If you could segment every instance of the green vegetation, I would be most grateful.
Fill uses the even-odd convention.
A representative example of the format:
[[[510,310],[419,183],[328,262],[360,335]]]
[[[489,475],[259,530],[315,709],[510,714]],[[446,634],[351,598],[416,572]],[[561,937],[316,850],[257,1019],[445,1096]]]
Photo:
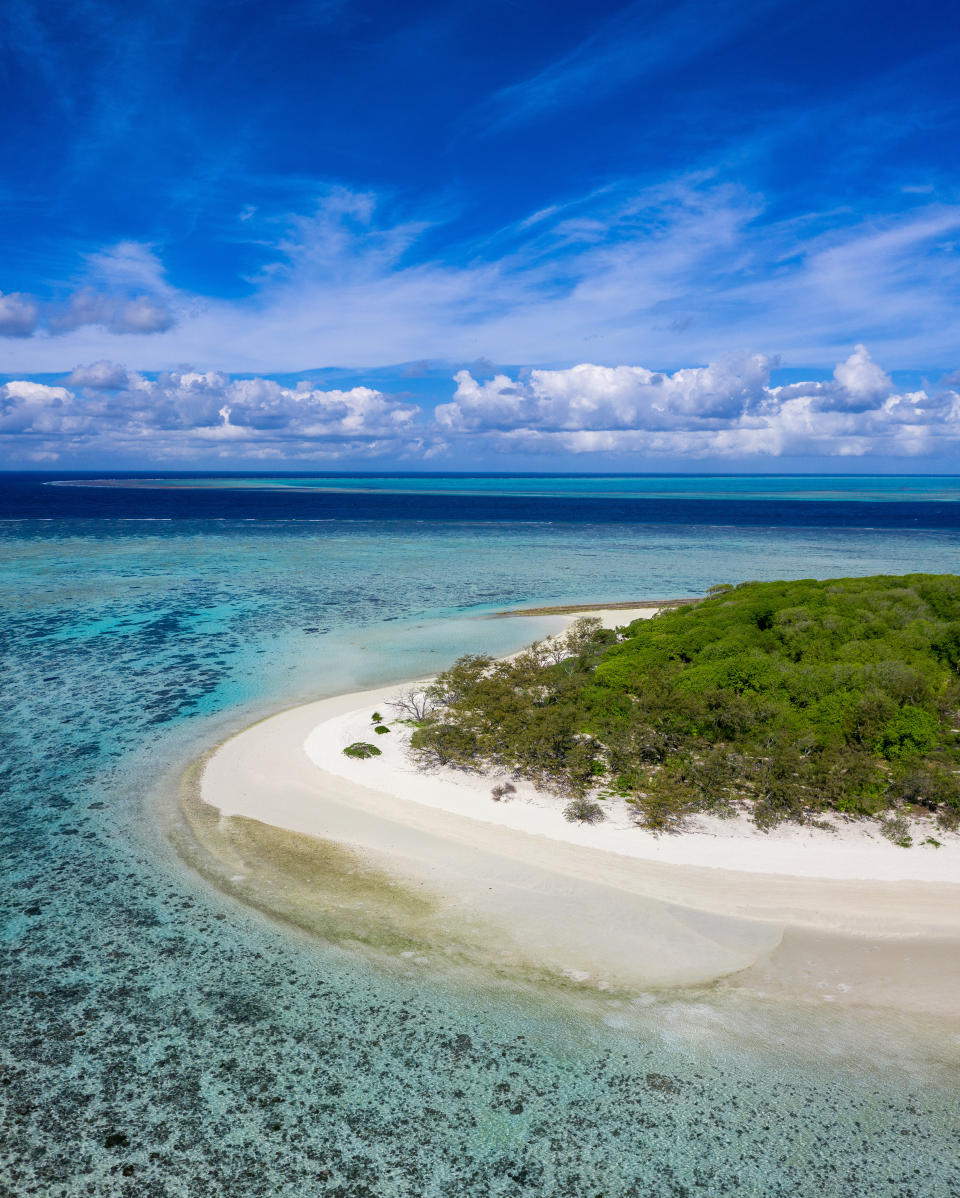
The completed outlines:
[[[507,771],[576,800],[621,796],[632,806],[638,823],[657,831],[677,830],[691,813],[748,811],[764,829],[782,821],[815,822],[826,813],[880,818],[882,832],[897,844],[909,843],[908,816],[926,813],[947,829],[960,824],[960,576],[913,575],[717,586],[701,603],[664,612],[613,633],[591,619],[579,620],[560,642],[540,643],[508,662],[482,656],[463,656],[428,689],[411,743],[422,763]]]
[[[374,733],[378,735],[389,734],[390,729],[383,725],[379,724],[374,726]]]
[[[352,758],[365,759],[381,755],[381,750],[374,745],[367,742],[354,742],[343,749],[343,754]]]
[[[575,797],[564,808],[563,815],[568,822],[575,822],[592,824],[600,822],[604,819],[604,812],[600,803],[585,797]]]

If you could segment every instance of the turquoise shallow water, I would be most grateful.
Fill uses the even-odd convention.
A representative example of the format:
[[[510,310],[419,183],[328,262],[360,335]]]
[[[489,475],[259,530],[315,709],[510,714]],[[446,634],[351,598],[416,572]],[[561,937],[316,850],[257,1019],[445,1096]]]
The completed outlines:
[[[295,934],[218,894],[183,866],[163,838],[160,802],[182,766],[225,733],[276,707],[338,690],[427,672],[467,649],[507,650],[531,638],[531,623],[479,618],[500,607],[695,594],[717,580],[957,568],[957,533],[674,526],[231,520],[56,520],[7,522],[0,540],[3,858],[0,1192],[18,1195],[554,1195],[959,1195],[955,1046],[913,1047],[908,1026],[874,1032],[830,1012],[738,1011],[709,993],[650,997],[624,1018],[604,1021],[518,993],[466,990],[415,969],[407,976]]]

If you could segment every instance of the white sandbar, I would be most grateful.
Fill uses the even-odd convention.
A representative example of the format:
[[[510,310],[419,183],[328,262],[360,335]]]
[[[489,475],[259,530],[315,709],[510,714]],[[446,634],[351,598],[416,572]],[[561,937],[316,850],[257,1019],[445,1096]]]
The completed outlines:
[[[489,797],[493,779],[447,769],[426,775],[416,770],[404,752],[408,734],[388,706],[399,688],[385,687],[302,705],[254,725],[224,743],[209,757],[200,783],[200,798],[226,818],[239,817],[344,846],[438,904],[448,927],[467,932],[489,952],[605,988],[609,985],[659,985],[703,982],[753,968],[766,987],[777,959],[799,989],[831,1000],[900,1005],[942,1014],[960,1014],[960,838],[929,830],[942,844],[896,848],[871,825],[839,823],[835,833],[788,826],[763,835],[745,820],[701,820],[695,831],[657,837],[630,824],[627,809],[611,806],[607,821],[594,827],[569,824],[562,816],[563,801],[520,783],[515,797],[499,804]],[[383,756],[366,760],[347,759],[341,749],[357,740],[375,741]],[[388,717],[389,735],[372,736],[371,714],[376,710]],[[606,622],[620,625],[651,611],[608,613]]]

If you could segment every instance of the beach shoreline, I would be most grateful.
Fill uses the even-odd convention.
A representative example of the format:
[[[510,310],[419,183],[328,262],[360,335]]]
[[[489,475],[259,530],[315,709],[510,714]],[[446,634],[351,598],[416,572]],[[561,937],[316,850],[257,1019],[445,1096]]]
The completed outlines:
[[[913,823],[914,844],[906,849],[884,839],[875,821],[824,816],[815,827],[786,821],[766,831],[758,828],[746,812],[734,816],[692,815],[683,831],[656,834],[637,825],[627,804],[614,796],[603,801],[604,819],[596,824],[570,822],[563,817],[566,800],[510,775],[479,773],[451,766],[420,768],[409,756],[410,728],[386,715],[392,734],[379,737],[372,733],[371,714],[376,708],[388,708],[405,687],[397,686],[340,697],[356,705],[327,716],[311,730],[302,748],[318,769],[352,783],[377,790],[403,803],[413,803],[500,828],[607,853],[637,862],[816,880],[904,883],[960,883],[960,836],[937,829],[931,821]],[[344,755],[347,745],[374,740],[381,756],[360,760]],[[490,790],[507,781],[515,791],[494,802]]]
[[[398,907],[388,912],[380,899],[338,903],[333,869],[317,886],[331,885],[325,902],[345,923],[387,919],[397,944],[408,931],[419,946],[489,961],[502,971],[528,970],[602,990],[697,985],[735,978],[737,986],[760,986],[810,1000],[904,1008],[944,1016],[960,1016],[960,886],[954,880],[960,842],[905,850],[853,829],[844,836],[791,828],[767,835],[729,827],[657,838],[636,828],[569,825],[549,803],[533,804],[526,795],[499,805],[489,798],[489,779],[460,778],[459,794],[449,780],[401,768],[396,724],[384,757],[352,762],[341,751],[374,710],[383,711],[401,685],[342,695],[281,712],[228,739],[208,756],[197,784],[192,813],[207,811],[207,833],[238,841],[238,829],[268,828],[316,845],[335,846],[350,858],[339,874],[341,886],[369,873]],[[608,622],[623,623],[651,609],[593,609]]]

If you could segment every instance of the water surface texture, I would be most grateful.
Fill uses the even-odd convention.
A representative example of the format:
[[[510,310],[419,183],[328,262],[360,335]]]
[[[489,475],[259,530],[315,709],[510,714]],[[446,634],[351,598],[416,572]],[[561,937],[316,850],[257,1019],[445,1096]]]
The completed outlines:
[[[748,479],[719,493],[701,480],[674,498],[668,487],[626,495],[562,480],[531,494],[528,481],[407,481],[390,488],[249,485],[136,487],[47,486],[54,479],[23,475],[0,480],[0,589],[2,826],[0,1193],[15,1195],[434,1196],[487,1195],[959,1195],[956,1045],[913,1046],[909,1028],[859,1029],[818,1008],[747,1025],[709,993],[638,996],[630,1011],[590,1013],[531,992],[456,986],[422,963],[389,970],[348,949],[318,943],[231,900],[183,866],[164,835],[166,805],[184,766],[227,733],[291,702],[431,671],[465,650],[505,651],[531,639],[533,622],[483,618],[501,607],[696,595],[716,581],[957,569],[960,556],[957,480],[912,480],[895,489],[868,479],[853,496],[832,478],[782,488]]]

